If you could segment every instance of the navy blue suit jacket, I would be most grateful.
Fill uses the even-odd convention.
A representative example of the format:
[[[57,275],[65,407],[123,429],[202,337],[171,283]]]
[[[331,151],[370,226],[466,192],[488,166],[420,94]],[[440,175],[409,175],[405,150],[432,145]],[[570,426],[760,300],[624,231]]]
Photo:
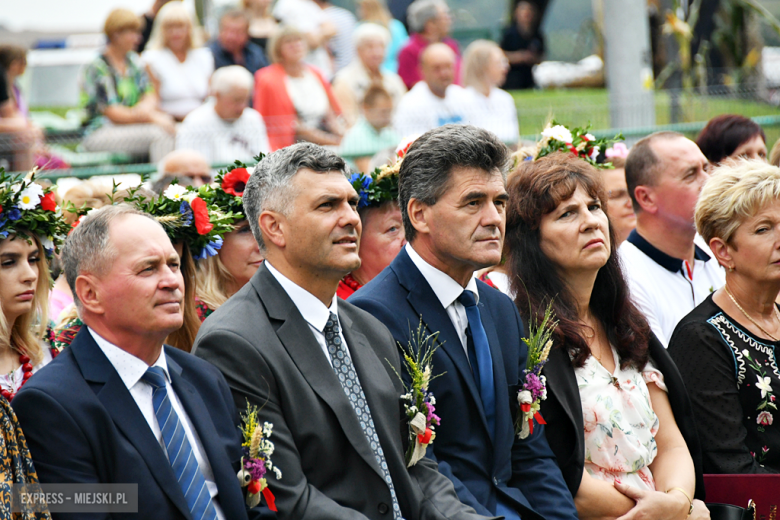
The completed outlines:
[[[27,382],[13,400],[12,405],[24,432],[41,483],[138,483],[138,514],[55,514],[54,518],[104,519],[114,517],[148,519],[192,519],[183,493],[165,453],[123,381],[84,326],[71,345]],[[241,456],[241,437],[238,427],[238,415],[229,389],[221,373],[209,363],[182,351],[166,346],[165,351],[172,385],[199,436],[218,488],[218,501],[227,519],[244,519],[248,517],[243,495],[236,478]],[[266,509],[262,514],[274,519],[275,515]],[[249,513],[258,518],[262,513],[257,509]]]
[[[442,423],[436,430],[436,438],[427,455],[438,461],[440,471],[452,480],[460,499],[483,515],[495,514],[498,495],[506,503],[513,504],[523,518],[572,519],[577,517],[572,497],[564,481],[541,425],[536,426],[533,434],[523,441],[514,436],[514,420],[518,409],[516,397],[527,355],[527,348],[522,341],[523,325],[513,302],[500,292],[478,281],[480,315],[491,346],[496,390],[496,429],[495,442],[490,437],[481,400],[472,375],[466,352],[448,315],[428,283],[403,249],[393,262],[373,280],[349,298],[349,302],[371,313],[388,327],[396,341],[406,346],[410,338],[410,331],[416,329],[421,317],[430,333],[439,332],[438,341],[440,345],[433,358],[433,374],[446,374],[433,380],[430,388],[436,399],[436,412]]]

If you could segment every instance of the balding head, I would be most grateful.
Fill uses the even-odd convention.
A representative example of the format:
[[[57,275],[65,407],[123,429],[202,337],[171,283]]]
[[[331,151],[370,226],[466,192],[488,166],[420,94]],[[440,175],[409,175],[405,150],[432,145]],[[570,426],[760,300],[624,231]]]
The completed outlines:
[[[428,46],[421,55],[420,60],[421,69],[424,81],[427,83],[431,91],[438,97],[445,98],[446,88],[454,82],[456,58],[455,52],[447,45],[442,43],[435,43]]]
[[[153,182],[153,190],[157,192],[162,192],[170,183],[172,179],[177,178],[182,185],[198,187],[211,182],[211,169],[208,161],[199,151],[182,149],[173,151],[164,157],[160,162],[158,166],[158,171]]]

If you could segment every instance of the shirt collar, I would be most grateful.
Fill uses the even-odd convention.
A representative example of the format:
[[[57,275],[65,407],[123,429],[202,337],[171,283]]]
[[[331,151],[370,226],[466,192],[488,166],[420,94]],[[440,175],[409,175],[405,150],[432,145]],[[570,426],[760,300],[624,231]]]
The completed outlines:
[[[407,254],[429,284],[437,298],[445,309],[454,303],[464,290],[464,288],[447,274],[432,266],[421,257],[408,242],[405,246]],[[465,289],[473,293],[477,304],[479,301],[479,295],[476,282],[476,278],[472,275]]]
[[[150,367],[144,361],[113,344],[95,332],[92,328],[86,327],[99,347],[106,356],[117,372],[128,390],[135,386]],[[158,358],[152,366],[154,366],[162,368],[166,378],[170,383],[170,376],[168,370],[165,353],[163,348]]]
[[[334,295],[330,307],[326,307],[319,299],[309,292],[293,282],[277,270],[266,260],[264,263],[269,271],[280,284],[291,299],[301,314],[304,319],[318,331],[323,331],[332,312],[338,317],[337,304],[338,298]]]
[[[669,271],[676,273],[682,271],[683,265],[683,260],[671,256],[661,251],[651,244],[634,229],[631,232],[627,240],[655,262]],[[694,254],[694,259],[706,262],[710,260],[710,256],[699,247],[698,245],[694,244],[695,251]]]

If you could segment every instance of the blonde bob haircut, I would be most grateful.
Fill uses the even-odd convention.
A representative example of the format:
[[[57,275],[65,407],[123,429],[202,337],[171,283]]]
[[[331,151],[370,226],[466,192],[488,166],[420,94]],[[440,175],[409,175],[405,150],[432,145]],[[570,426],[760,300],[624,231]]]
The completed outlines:
[[[0,312],[0,346],[13,349],[20,354],[24,354],[30,357],[32,366],[39,364],[43,359],[43,350],[41,342],[45,335],[48,323],[48,298],[51,285],[48,262],[40,240],[32,235],[28,235],[37,247],[39,256],[38,271],[38,277],[32,302],[32,307],[30,311],[18,317],[10,328],[3,312]],[[10,240],[27,240],[23,237],[11,235],[0,243]],[[2,301],[0,301],[0,311],[2,311]]]
[[[719,238],[733,246],[731,240],[739,227],[748,219],[754,216],[762,209],[780,199],[780,168],[768,164],[760,160],[743,160],[729,161],[716,168],[702,190],[695,208],[695,222],[698,231],[708,244],[714,238]]]
[[[165,30],[168,26],[178,24],[183,24],[188,27],[187,50],[202,47],[204,43],[201,29],[193,12],[188,9],[182,1],[173,1],[164,5],[155,17],[149,41],[145,49],[152,50],[160,50],[169,46],[166,37]]]
[[[118,8],[110,12],[104,24],[104,32],[108,39],[110,41],[114,35],[125,30],[129,30],[140,31],[142,27],[142,22],[138,16],[128,9]]]
[[[503,58],[503,52],[499,46],[494,42],[487,40],[482,39],[473,41],[466,49],[463,56],[462,84],[466,87],[470,86],[475,87],[484,79],[491,55],[495,53],[501,53]]]
[[[300,39],[305,41],[304,34],[296,28],[292,26],[282,26],[281,30],[277,31],[275,35],[272,36],[268,43],[268,50],[272,63],[280,63],[281,59],[281,45],[289,41]]]
[[[229,292],[229,288],[235,284],[235,280],[221,261],[219,255],[215,255],[197,261],[196,273],[195,278],[196,279],[195,292],[196,297],[210,309],[215,310],[225,303],[232,294]]]

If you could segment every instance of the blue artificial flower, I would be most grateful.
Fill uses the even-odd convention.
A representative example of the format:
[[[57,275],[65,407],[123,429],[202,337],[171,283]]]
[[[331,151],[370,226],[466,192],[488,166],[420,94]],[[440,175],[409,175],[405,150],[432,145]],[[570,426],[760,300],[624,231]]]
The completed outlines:
[[[206,244],[202,249],[199,254],[195,256],[195,260],[199,260],[204,259],[210,256],[215,256],[219,253],[216,251],[220,249],[223,243],[223,239],[218,235],[214,237],[214,239]]]
[[[193,219],[193,213],[190,204],[186,201],[182,201],[180,205],[180,210],[179,208],[180,213],[184,216],[184,226],[188,226],[192,225]]]
[[[373,181],[372,177],[361,173],[354,173],[349,177],[349,182],[354,186],[356,181],[360,181],[360,187],[361,188],[357,189],[359,197],[358,208],[368,206],[369,202],[368,197],[368,189]]]
[[[20,219],[22,215],[21,216],[21,211],[16,207],[12,207],[8,212],[8,219],[12,221],[16,221]]]

